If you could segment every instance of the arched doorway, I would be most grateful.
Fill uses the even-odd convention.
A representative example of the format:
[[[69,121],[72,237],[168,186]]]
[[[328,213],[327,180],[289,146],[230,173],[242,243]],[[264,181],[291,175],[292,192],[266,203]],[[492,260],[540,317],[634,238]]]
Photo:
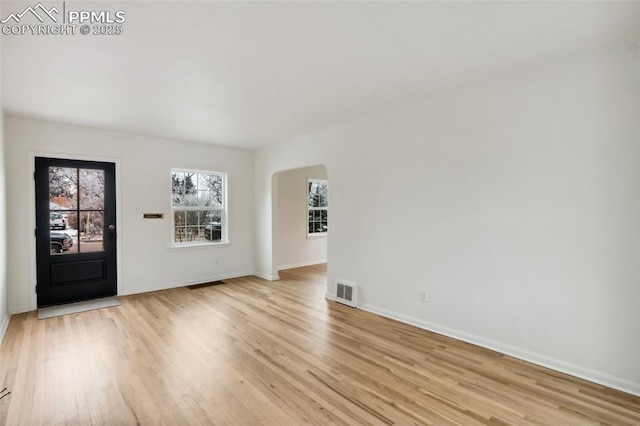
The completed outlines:
[[[328,176],[326,167],[322,165],[280,171],[273,176],[273,254],[274,272],[313,265],[323,264],[327,262],[327,253],[329,218],[328,193]]]

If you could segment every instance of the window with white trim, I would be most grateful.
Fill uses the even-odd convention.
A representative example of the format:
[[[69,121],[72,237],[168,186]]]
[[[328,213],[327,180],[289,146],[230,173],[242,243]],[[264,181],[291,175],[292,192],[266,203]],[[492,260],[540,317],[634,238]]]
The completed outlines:
[[[307,235],[320,235],[328,233],[328,182],[325,180],[309,179],[307,192],[308,196],[308,220]]]
[[[171,202],[172,214],[172,244],[178,246],[182,245],[209,244],[226,242],[227,238],[226,201],[226,174],[218,172],[209,172],[175,169],[171,169],[172,198]]]

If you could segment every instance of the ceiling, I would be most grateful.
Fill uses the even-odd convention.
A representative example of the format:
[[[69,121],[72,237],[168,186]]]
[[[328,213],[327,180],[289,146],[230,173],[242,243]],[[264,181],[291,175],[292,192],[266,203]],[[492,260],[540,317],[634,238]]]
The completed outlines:
[[[122,35],[31,36],[2,36],[2,106],[9,114],[173,139],[249,148],[259,147],[346,122],[423,99],[430,95],[539,65],[582,50],[640,37],[640,2],[326,2],[171,2],[163,1],[109,2],[67,2],[64,7],[127,12]],[[21,11],[34,3],[2,3],[2,15]],[[63,3],[43,0],[46,7]]]

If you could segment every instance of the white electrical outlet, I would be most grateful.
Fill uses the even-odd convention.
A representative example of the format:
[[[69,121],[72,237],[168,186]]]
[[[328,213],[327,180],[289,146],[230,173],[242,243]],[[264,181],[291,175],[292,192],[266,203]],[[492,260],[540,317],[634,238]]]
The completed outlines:
[[[420,301],[424,303],[425,303],[429,301],[429,297],[428,292],[427,290],[421,290],[420,293]]]

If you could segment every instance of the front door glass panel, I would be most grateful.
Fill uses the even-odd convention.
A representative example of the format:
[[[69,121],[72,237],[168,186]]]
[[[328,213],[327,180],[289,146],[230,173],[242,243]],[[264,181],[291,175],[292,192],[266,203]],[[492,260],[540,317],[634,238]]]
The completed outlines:
[[[97,252],[104,251],[105,222],[104,217],[105,193],[105,175],[104,170],[94,169],[50,166],[49,171],[49,223],[51,255],[66,255],[78,253]]]

